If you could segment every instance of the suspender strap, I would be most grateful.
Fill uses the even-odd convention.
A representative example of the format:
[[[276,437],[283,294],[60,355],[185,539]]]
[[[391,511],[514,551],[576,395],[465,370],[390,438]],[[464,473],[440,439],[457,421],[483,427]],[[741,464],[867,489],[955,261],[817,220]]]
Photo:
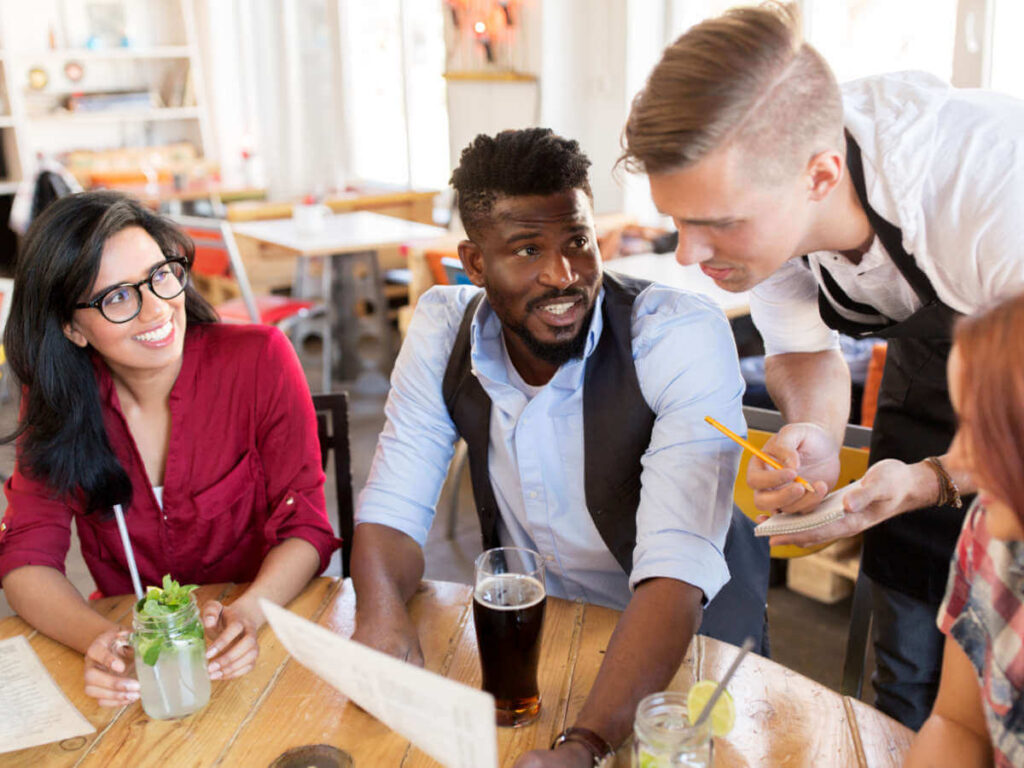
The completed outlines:
[[[862,156],[859,147],[851,135],[847,130],[847,166],[850,172],[851,179],[863,209],[875,233],[902,275],[909,283],[923,304],[927,305],[938,300],[937,295],[929,279],[917,265],[912,255],[908,254],[903,245],[900,229],[880,216],[870,204],[867,198]]]
[[[474,499],[480,521],[484,549],[499,546],[498,527],[499,511],[489,478],[488,453],[491,401],[472,371],[471,358],[471,325],[477,309],[485,295],[481,290],[468,304],[455,340],[442,383],[442,391],[447,409],[467,445]]]

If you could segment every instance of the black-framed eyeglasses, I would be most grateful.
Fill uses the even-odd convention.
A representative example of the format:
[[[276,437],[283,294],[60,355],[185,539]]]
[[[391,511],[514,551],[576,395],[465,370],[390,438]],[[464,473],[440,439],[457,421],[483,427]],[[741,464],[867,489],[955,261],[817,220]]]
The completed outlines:
[[[76,309],[94,308],[100,311],[104,318],[113,323],[125,323],[135,318],[141,312],[143,299],[141,291],[142,286],[147,285],[154,295],[165,300],[173,299],[182,293],[188,285],[188,264],[186,260],[177,258],[168,260],[154,266],[147,277],[139,282],[122,284],[110,287],[92,301],[75,304]]]

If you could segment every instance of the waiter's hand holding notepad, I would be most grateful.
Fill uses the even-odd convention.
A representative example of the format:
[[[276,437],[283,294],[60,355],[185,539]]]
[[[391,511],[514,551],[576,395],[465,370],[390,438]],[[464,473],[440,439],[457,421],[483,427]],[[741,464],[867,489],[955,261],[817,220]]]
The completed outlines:
[[[826,496],[814,510],[806,513],[779,513],[756,526],[754,532],[756,536],[760,537],[800,533],[812,530],[839,520],[845,516],[843,501],[846,494],[859,486],[859,482],[854,482]]]

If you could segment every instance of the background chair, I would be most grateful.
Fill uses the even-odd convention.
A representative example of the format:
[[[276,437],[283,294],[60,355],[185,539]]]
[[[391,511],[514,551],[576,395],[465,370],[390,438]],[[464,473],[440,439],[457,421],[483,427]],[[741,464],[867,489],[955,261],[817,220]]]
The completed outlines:
[[[195,260],[191,269],[198,288],[207,296],[224,322],[265,324],[279,326],[298,348],[298,339],[295,332],[302,321],[314,321],[322,339],[322,392],[329,392],[331,387],[331,343],[330,328],[325,305],[306,300],[271,294],[254,294],[232,231],[228,222],[216,219],[175,215],[173,220],[191,237],[195,245]]]
[[[868,447],[870,443],[870,429],[854,425],[848,425],[840,451],[840,472],[836,488],[840,488],[859,478],[866,472],[868,459]],[[773,410],[744,406],[743,411],[748,429],[748,440],[760,449],[784,424],[781,414]],[[746,473],[750,458],[749,452],[744,452],[734,488],[734,502],[751,520],[763,513],[754,506],[753,491],[746,483]],[[773,547],[771,553],[773,558],[786,559],[808,555],[827,547],[828,543],[811,548],[789,546]]]
[[[339,524],[339,535],[342,539],[342,578],[350,576],[350,561],[354,523],[354,514],[348,421],[348,396],[346,392],[317,394],[313,395],[313,402],[317,417],[317,430],[321,453],[322,467],[326,473],[329,458],[333,450],[336,506]]]

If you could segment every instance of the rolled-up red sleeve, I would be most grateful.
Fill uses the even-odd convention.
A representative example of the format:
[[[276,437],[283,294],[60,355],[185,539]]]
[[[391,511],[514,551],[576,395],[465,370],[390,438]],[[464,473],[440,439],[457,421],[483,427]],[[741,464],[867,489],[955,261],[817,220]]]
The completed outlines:
[[[13,474],[3,487],[9,505],[0,526],[0,580],[17,568],[28,565],[40,565],[54,568],[63,574],[65,570],[65,560],[70,544],[70,523],[73,512],[67,504],[52,497],[51,493],[43,483],[26,477],[17,466]]]
[[[272,547],[288,538],[303,538],[318,550],[323,572],[341,541],[334,534],[327,514],[315,413],[308,385],[295,351],[283,333],[275,330],[271,335],[258,369],[257,396],[257,429],[256,442],[264,472],[270,512],[263,531],[267,543]]]

